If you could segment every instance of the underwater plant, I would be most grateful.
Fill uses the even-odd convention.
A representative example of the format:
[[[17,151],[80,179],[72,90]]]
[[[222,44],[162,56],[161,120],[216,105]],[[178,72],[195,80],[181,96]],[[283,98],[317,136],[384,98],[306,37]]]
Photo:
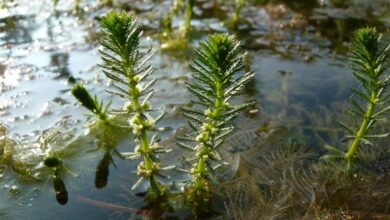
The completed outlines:
[[[195,96],[197,100],[192,102],[198,107],[191,109],[183,108],[183,114],[189,119],[188,123],[194,132],[183,137],[178,137],[178,146],[193,152],[193,156],[184,160],[192,166],[189,172],[192,178],[185,190],[186,201],[196,209],[202,212],[208,212],[210,199],[212,199],[213,187],[218,182],[215,171],[225,163],[217,151],[223,144],[225,140],[233,131],[235,127],[233,122],[240,112],[253,103],[237,105],[230,104],[231,99],[239,94],[243,88],[254,76],[254,72],[249,72],[241,74],[244,67],[244,61],[246,54],[242,52],[240,44],[235,37],[227,34],[215,34],[208,37],[208,39],[200,44],[200,49],[195,51],[195,57],[190,67],[194,81],[187,84],[188,90]]]
[[[390,50],[390,44],[383,46],[381,44],[381,34],[374,28],[361,28],[356,33],[352,45],[352,55],[350,59],[352,62],[352,67],[355,78],[359,81],[362,88],[362,90],[352,89],[353,95],[350,100],[353,107],[350,111],[351,118],[353,122],[353,127],[341,122],[338,123],[345,129],[348,134],[346,137],[349,142],[348,151],[345,153],[337,148],[330,146],[324,146],[330,153],[322,158],[327,159],[345,159],[347,163],[347,169],[351,171],[353,162],[356,158],[357,152],[362,144],[367,144],[372,145],[369,139],[385,137],[389,134],[375,134],[373,131],[374,124],[384,116],[390,110],[390,106],[386,106],[389,104],[390,98],[386,90],[390,84],[390,75],[386,74],[387,65],[386,60],[388,58]],[[360,117],[360,121],[356,120]],[[385,107],[379,108],[384,105]]]

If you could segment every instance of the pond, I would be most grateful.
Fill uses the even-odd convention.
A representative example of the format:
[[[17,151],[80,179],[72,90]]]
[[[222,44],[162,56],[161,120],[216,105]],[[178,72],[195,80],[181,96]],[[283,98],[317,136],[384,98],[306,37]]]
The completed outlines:
[[[363,27],[375,27],[382,33],[384,42],[390,41],[390,3],[385,0],[350,0],[346,1],[328,0],[257,0],[247,1],[241,12],[241,16],[237,28],[230,28],[228,20],[234,12],[234,1],[213,1],[197,0],[193,9],[192,30],[186,45],[172,43],[161,35],[162,30],[161,21],[171,9],[174,1],[149,0],[135,1],[114,0],[111,6],[99,0],[0,0],[0,142],[3,153],[0,163],[0,219],[135,219],[148,218],[138,210],[143,206],[143,198],[138,195],[146,188],[145,184],[135,191],[129,190],[137,180],[136,173],[137,161],[123,160],[120,153],[132,151],[135,146],[131,132],[103,130],[104,128],[91,126],[94,120],[69,92],[77,82],[82,82],[91,92],[107,102],[112,101],[111,107],[120,108],[125,101],[106,92],[112,85],[98,66],[101,62],[99,40],[101,16],[113,9],[134,11],[144,31],[140,50],[151,48],[154,54],[150,61],[155,70],[151,77],[156,80],[154,96],[150,100],[154,107],[164,109],[166,114],[157,126],[162,144],[175,150],[161,158],[163,164],[180,165],[182,151],[176,148],[175,137],[185,131],[186,120],[179,110],[183,107],[190,106],[192,97],[186,88],[186,83],[192,80],[190,65],[193,55],[192,51],[208,34],[229,32],[236,35],[248,53],[245,69],[256,72],[255,78],[245,89],[245,93],[235,101],[254,101],[256,105],[249,107],[237,121],[240,127],[229,141],[226,149],[222,154],[234,162],[225,172],[233,181],[235,187],[269,187],[264,183],[254,183],[244,177],[264,165],[262,159],[272,158],[273,152],[255,149],[259,144],[276,146],[281,141],[290,141],[302,144],[316,152],[323,153],[322,148],[325,144],[336,145],[342,142],[344,132],[336,125],[336,120],[348,120],[350,88],[359,86],[354,78],[348,58],[350,50],[349,43],[357,29]],[[234,198],[225,203],[225,213],[216,217],[222,219],[271,219],[286,219],[289,202],[271,200],[278,197],[272,194],[270,200],[248,201],[243,198],[244,207],[238,208]],[[44,164],[44,160],[51,156],[61,157],[65,171],[58,177]],[[385,199],[390,198],[388,190],[390,182],[388,169],[374,185]],[[378,219],[390,219],[390,205],[388,201],[373,212]],[[172,172],[167,183],[172,190],[177,186],[173,183],[185,180],[182,173]],[[184,23],[183,16],[175,16],[172,22],[173,29],[179,29]],[[252,134],[256,130],[264,131],[264,138],[259,142]],[[388,116],[377,129],[388,132]],[[238,168],[233,165],[239,156],[247,168]],[[389,169],[390,152],[388,146],[383,161]],[[53,181],[56,188],[66,187],[66,193],[58,194],[53,187]],[[376,142],[387,147],[389,142],[388,137]],[[282,175],[277,171],[263,171],[264,175]],[[303,163],[318,159],[309,156]],[[180,214],[174,217],[164,216],[168,219],[184,217]],[[233,196],[236,189],[226,189]],[[258,205],[261,215],[253,211]],[[110,131],[108,140],[103,136]]]

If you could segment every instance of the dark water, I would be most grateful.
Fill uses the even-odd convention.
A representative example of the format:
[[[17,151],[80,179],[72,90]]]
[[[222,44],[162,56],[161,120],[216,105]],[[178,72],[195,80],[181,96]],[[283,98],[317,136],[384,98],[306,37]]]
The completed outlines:
[[[91,0],[80,0],[81,11],[74,12],[75,1],[59,1],[55,7],[50,0],[2,0],[0,4],[0,123],[7,127],[7,139],[1,143],[13,150],[11,158],[0,161],[0,218],[9,219],[128,219],[134,216],[135,209],[142,205],[142,200],[134,195],[129,189],[136,180],[135,174],[130,172],[136,168],[136,162],[122,160],[112,149],[102,148],[97,136],[102,131],[88,129],[86,110],[80,107],[68,91],[75,82],[83,82],[91,92],[106,100],[113,100],[113,106],[121,106],[124,101],[103,92],[110,84],[96,65],[100,62],[97,40],[99,28],[98,18],[106,13],[110,8]],[[265,1],[247,4],[242,12],[243,18],[236,32],[228,28],[226,20],[233,10],[229,4],[217,10],[210,1],[200,1],[196,4],[191,43],[194,48],[208,33],[229,31],[236,34],[248,51],[248,64],[256,73],[256,80],[246,89],[246,93],[241,99],[256,100],[256,108],[250,110],[239,120],[245,124],[243,130],[258,127],[267,121],[273,125],[282,125],[292,130],[297,137],[314,146],[341,141],[341,133],[336,129],[335,121],[346,117],[345,111],[350,93],[348,88],[356,85],[347,61],[348,45],[354,31],[359,27],[372,26],[383,32],[385,39],[390,39],[390,3],[384,0],[372,1],[356,0],[346,1],[274,1],[273,5]],[[179,112],[180,107],[189,104],[190,95],[185,89],[184,83],[191,79],[188,67],[191,55],[177,57],[175,53],[160,50],[159,31],[159,20],[164,16],[171,5],[171,1],[117,1],[124,9],[135,10],[145,28],[145,37],[142,43],[142,48],[152,47],[156,53],[151,62],[155,66],[156,94],[152,100],[153,106],[166,107],[167,115],[160,124],[163,143],[174,146],[174,136],[185,123]],[[54,172],[43,165],[43,159],[53,155],[61,158],[65,167],[60,176],[64,182],[68,193],[68,201],[57,199],[53,188]],[[133,147],[129,136],[124,135],[119,138],[117,150],[121,152],[132,151]],[[180,17],[173,21],[174,28],[184,23]],[[179,159],[179,150],[171,157]],[[103,177],[96,184],[96,175]],[[105,177],[108,172],[107,184]]]

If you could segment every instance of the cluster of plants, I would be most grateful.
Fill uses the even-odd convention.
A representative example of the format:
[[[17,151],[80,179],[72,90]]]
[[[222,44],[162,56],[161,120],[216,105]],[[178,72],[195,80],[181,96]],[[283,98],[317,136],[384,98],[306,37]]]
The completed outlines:
[[[208,209],[213,198],[213,191],[218,181],[216,170],[225,164],[217,150],[223,146],[225,138],[234,131],[235,126],[233,122],[240,112],[251,104],[232,105],[230,100],[241,93],[243,88],[254,76],[253,72],[243,73],[245,55],[242,51],[239,43],[234,37],[227,34],[215,34],[208,37],[195,52],[195,57],[191,66],[194,81],[187,84],[188,89],[196,98],[193,109],[183,109],[183,114],[189,118],[188,124],[194,131],[183,137],[179,137],[178,146],[190,151],[182,167],[177,167],[173,165],[162,166],[158,154],[170,153],[172,146],[160,146],[155,129],[156,123],[163,117],[164,113],[158,114],[159,110],[153,108],[149,100],[153,93],[153,85],[157,80],[148,80],[148,76],[152,74],[154,68],[146,63],[151,57],[150,49],[144,54],[140,52],[139,47],[142,32],[133,15],[125,12],[112,11],[101,19],[102,33],[100,42],[103,48],[100,52],[103,62],[101,66],[104,73],[112,81],[113,89],[108,92],[126,100],[121,109],[110,109],[110,104],[106,105],[95,96],[91,96],[83,85],[77,83],[72,90],[72,94],[79,100],[82,105],[96,115],[97,121],[101,126],[111,126],[126,127],[131,130],[136,145],[133,151],[120,153],[124,158],[138,160],[137,174],[140,179],[130,188],[135,189],[143,182],[148,182],[148,188],[146,194],[146,208],[172,208],[167,206],[169,200],[181,201],[194,209],[196,214],[212,213]],[[174,169],[185,172],[191,177],[180,197],[171,195],[163,181],[164,171]],[[126,125],[118,125],[113,120],[118,114],[127,120]]]
[[[112,82],[113,90],[106,91],[125,100],[122,109],[110,109],[110,104],[105,104],[89,94],[86,88],[81,83],[74,86],[72,93],[82,104],[96,116],[99,126],[109,126],[130,129],[136,146],[133,151],[118,153],[122,158],[138,160],[137,174],[139,178],[131,188],[135,189],[143,183],[147,181],[147,190],[145,194],[145,208],[159,214],[179,208],[190,207],[194,215],[200,217],[214,213],[212,202],[219,198],[216,193],[221,185],[221,179],[218,175],[218,169],[227,164],[219,153],[228,138],[235,130],[234,120],[242,111],[253,103],[233,105],[231,100],[241,93],[243,89],[254,77],[254,72],[244,72],[244,60],[246,55],[242,50],[239,43],[234,36],[226,34],[213,34],[200,44],[199,49],[195,50],[191,68],[193,80],[186,85],[194,98],[192,108],[183,108],[182,112],[188,119],[188,127],[192,130],[187,135],[178,138],[177,146],[188,151],[181,166],[173,164],[162,166],[159,154],[166,154],[173,150],[175,146],[160,146],[156,124],[164,115],[161,109],[155,109],[149,101],[153,93],[153,86],[156,81],[147,79],[153,73],[153,67],[147,64],[152,52],[141,53],[139,46],[142,33],[134,15],[124,12],[112,11],[101,19],[102,32],[100,42],[103,48],[100,52],[103,62],[101,66],[103,72]],[[390,77],[386,74],[386,59],[389,53],[389,45],[381,46],[380,41],[380,34],[373,28],[365,28],[357,31],[352,48],[353,75],[361,82],[362,90],[352,90],[355,95],[350,100],[354,107],[351,111],[353,127],[340,123],[349,133],[345,142],[350,144],[346,153],[337,147],[325,146],[329,153],[322,157],[327,164],[342,161],[346,162],[346,175],[356,172],[353,165],[359,163],[358,150],[368,144],[370,139],[387,136],[387,134],[373,134],[373,125],[390,110],[389,106],[380,107],[388,102],[389,97],[386,91],[390,81]],[[164,172],[172,169],[184,172],[189,176],[181,193],[169,192]],[[105,167],[109,161],[109,153],[105,155],[99,166]],[[127,122],[119,124],[113,119],[120,114]]]
[[[184,48],[188,46],[188,40],[191,34],[191,22],[194,16],[194,9],[197,2],[194,0],[174,0],[170,10],[167,14],[160,22],[163,31],[162,36],[165,42],[162,47],[165,49],[174,49],[180,47]],[[241,18],[241,11],[245,5],[246,2],[242,0],[234,0],[223,3],[219,0],[213,1],[215,11],[221,10],[221,4],[231,4],[234,9],[232,16],[227,21],[227,25],[233,29],[237,29]],[[173,22],[174,18],[179,17],[184,17],[183,25],[179,27],[176,32],[173,28]]]
[[[369,182],[369,176],[363,181],[350,181],[362,167],[367,167],[367,149],[375,149],[373,139],[387,137],[389,133],[377,133],[374,125],[387,120],[386,115],[390,110],[388,88],[390,80],[387,70],[390,45],[381,45],[381,35],[374,28],[364,28],[357,31],[352,44],[351,62],[354,76],[360,83],[360,88],[352,89],[351,106],[351,124],[338,122],[347,134],[341,147],[327,145],[323,148],[328,152],[311,169],[305,168],[318,159],[318,155],[295,144],[277,145],[272,149],[257,147],[258,152],[249,152],[242,166],[246,166],[236,179],[225,183],[219,174],[219,170],[228,164],[220,153],[238,126],[234,122],[241,112],[254,103],[238,103],[233,101],[254,78],[254,72],[246,71],[245,64],[246,53],[242,49],[240,43],[232,34],[213,34],[200,43],[199,47],[194,53],[191,65],[192,78],[187,87],[193,98],[191,108],[183,108],[182,113],[188,120],[189,132],[183,136],[177,137],[177,146],[162,146],[159,141],[159,133],[156,125],[164,116],[164,110],[154,107],[149,101],[154,94],[153,87],[157,81],[149,78],[155,69],[148,63],[152,56],[152,50],[144,52],[139,48],[142,37],[142,29],[132,13],[112,11],[101,19],[100,51],[102,62],[100,66],[106,77],[112,81],[112,89],[107,92],[124,100],[121,109],[111,108],[111,102],[105,103],[96,96],[91,95],[83,84],[76,84],[71,92],[78,101],[95,116],[96,120],[90,126],[96,129],[98,148],[104,150],[104,156],[97,165],[95,183],[97,188],[104,188],[108,182],[109,168],[115,155],[123,159],[136,160],[138,164],[136,172],[138,180],[130,184],[133,191],[146,183],[145,202],[144,209],[151,210],[151,217],[157,217],[164,213],[190,208],[194,216],[201,217],[209,216],[217,213],[214,206],[220,198],[218,193],[223,189],[227,189],[228,215],[238,219],[249,219],[248,213],[254,213],[253,218],[279,217],[284,218],[292,213],[283,213],[289,207],[293,207],[299,210],[307,205],[315,211],[318,217],[321,206],[330,207],[317,199],[320,194],[325,194],[320,198],[334,196],[326,202],[343,205],[340,198],[346,195],[338,192],[332,194],[328,192],[329,185],[337,186],[344,190],[362,190],[350,183],[361,184]],[[67,171],[60,153],[52,152],[42,159],[43,164],[50,169],[57,200],[60,204],[66,204],[68,193],[61,175]],[[162,23],[167,33],[172,31],[172,19],[184,9],[185,20],[180,36],[187,39],[191,30],[191,22],[195,0],[176,0],[171,11]],[[171,192],[167,173],[175,171],[186,173],[184,187],[178,192]],[[160,159],[162,154],[168,154],[177,147],[184,149],[186,153],[181,164],[164,164]],[[131,134],[132,140],[129,146],[136,146],[129,152],[119,152],[115,149],[121,133]],[[10,141],[4,133],[0,135],[0,162],[9,161],[11,149],[6,146]],[[240,12],[246,1],[235,0],[236,8],[231,22],[235,28],[240,20]],[[247,213],[238,210],[243,198],[245,204],[257,203],[243,208]],[[314,189],[312,183],[318,183],[322,190]],[[335,178],[321,179],[332,172]],[[261,214],[252,208],[262,205]],[[250,173],[255,166],[264,170]],[[381,201],[386,204],[387,194]],[[302,197],[305,204],[291,201],[301,201]],[[243,194],[242,187],[248,188]],[[275,212],[286,214],[278,216]]]

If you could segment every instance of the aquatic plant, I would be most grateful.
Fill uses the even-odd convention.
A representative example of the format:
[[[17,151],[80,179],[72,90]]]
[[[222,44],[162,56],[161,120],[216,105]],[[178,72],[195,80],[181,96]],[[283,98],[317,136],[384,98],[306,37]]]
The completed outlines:
[[[185,11],[185,21],[184,26],[183,35],[185,38],[189,37],[191,30],[191,22],[193,15],[194,0],[186,0]]]
[[[311,151],[309,147],[287,139],[280,140],[281,136],[272,137],[272,133],[259,133],[258,141],[248,150],[240,153],[240,166],[236,178],[232,179],[221,185],[227,198],[225,203],[226,213],[223,219],[293,219],[304,219],[305,210],[312,200],[314,194],[311,188],[312,180],[309,165],[316,155]],[[234,134],[231,138],[237,139]]]
[[[139,50],[139,44],[142,32],[133,15],[125,12],[120,12],[112,11],[101,19],[102,33],[100,43],[104,49],[100,51],[104,63],[101,66],[105,75],[113,81],[114,90],[108,92],[128,100],[125,104],[122,110],[117,110],[116,113],[124,114],[130,117],[128,121],[138,144],[133,152],[122,154],[128,159],[137,159],[143,156],[143,161],[139,163],[137,170],[139,180],[133,185],[133,189],[145,180],[149,181],[149,189],[147,195],[148,200],[153,200],[165,195],[166,190],[157,177],[161,176],[160,171],[166,168],[161,168],[157,154],[169,152],[157,143],[155,134],[150,137],[157,121],[162,118],[163,114],[154,119],[150,113],[153,109],[148,100],[152,96],[153,92],[152,86],[156,80],[146,81],[147,77],[153,72],[153,67],[145,64],[151,57],[150,50],[146,52],[148,56],[144,56]]]
[[[149,182],[149,187],[147,196],[150,201],[157,199],[165,195],[166,191],[165,187],[160,182],[157,177],[162,176],[159,171],[171,168],[169,167],[161,168],[157,154],[165,153],[170,151],[161,147],[156,140],[156,134],[150,137],[157,121],[161,119],[164,113],[155,118],[149,113],[154,111],[148,100],[153,95],[153,91],[152,87],[156,80],[147,81],[147,77],[153,72],[153,67],[145,64],[151,57],[150,49],[145,55],[140,52],[139,48],[139,44],[142,32],[134,16],[125,12],[112,11],[101,19],[102,33],[100,43],[103,48],[100,52],[103,63],[101,66],[104,73],[108,78],[112,80],[114,89],[107,92],[128,100],[121,110],[112,110],[112,114],[128,118],[128,122],[127,127],[131,129],[135,137],[136,142],[138,143],[133,152],[119,154],[126,159],[137,159],[143,156],[143,161],[138,164],[137,173],[139,180],[131,187],[134,189],[140,185],[144,180]],[[110,136],[117,137],[113,132],[116,125],[118,129],[122,129],[124,126],[108,120],[108,109],[111,103],[104,105],[103,102],[99,102],[97,97],[92,98],[84,86],[80,84],[76,84],[72,90],[72,94],[79,100],[82,105],[93,113],[97,118],[105,123],[105,127],[99,137],[99,143],[106,146],[101,148],[107,152],[98,166],[97,173],[97,187],[104,187],[108,173],[108,166],[111,160],[110,152],[116,145]],[[110,143],[106,143],[108,139]]]
[[[14,152],[14,147],[16,144],[16,142],[8,137],[8,129],[5,125],[1,124],[0,125],[0,165],[7,164],[12,158]]]
[[[245,6],[245,1],[243,0],[235,0],[235,7],[233,16],[231,22],[232,22],[232,26],[233,28],[237,28],[241,15],[240,16],[242,8]]]
[[[172,35],[173,35],[172,30],[172,21],[175,16],[179,15],[179,14],[183,9],[183,5],[184,7],[184,24],[179,30],[179,34],[176,40],[174,41],[183,41],[179,43],[177,43],[173,42],[169,44],[175,44],[171,46],[175,48],[177,44],[185,44],[184,41],[189,37],[191,30],[191,22],[193,14],[193,10],[195,2],[194,0],[176,0],[173,4],[171,11],[167,14],[167,15],[161,22],[161,24],[164,30],[164,37],[171,39]]]
[[[109,6],[113,6],[115,1],[113,0],[100,0],[100,4],[102,5]]]
[[[176,16],[178,14],[184,2],[182,1],[184,0],[175,0],[172,7],[171,11],[168,13],[166,17],[162,19],[161,24],[164,30],[164,34],[170,36],[172,33],[172,21],[175,15]]]
[[[104,105],[103,101],[99,101],[96,95],[93,97],[89,94],[88,90],[81,84],[77,83],[79,84],[74,85],[74,86],[71,91],[72,95],[86,108],[90,111],[100,120],[106,123],[108,123],[107,118],[108,120],[108,109],[111,103],[110,101],[107,105]]]
[[[353,106],[350,113],[354,125],[350,126],[342,122],[338,123],[345,129],[348,134],[346,137],[350,144],[346,153],[335,147],[329,146],[325,148],[331,152],[323,157],[326,159],[346,159],[348,171],[352,169],[352,163],[356,158],[357,151],[362,144],[367,144],[372,145],[369,139],[385,137],[389,134],[375,134],[373,131],[373,125],[385,115],[390,109],[388,105],[390,100],[390,96],[386,94],[386,90],[390,84],[390,76],[385,73],[388,63],[385,62],[389,55],[390,44],[381,47],[381,34],[374,28],[361,28],[356,33],[352,45],[352,55],[350,59],[352,62],[352,67],[355,78],[359,81],[362,88],[362,90],[352,89],[353,95],[350,99]],[[385,105],[385,107],[379,109],[377,108]],[[360,118],[360,122],[355,119]]]
[[[185,192],[188,203],[201,212],[209,212],[208,204],[212,197],[212,188],[218,181],[215,175],[216,169],[225,163],[217,151],[223,144],[227,136],[231,134],[236,126],[232,123],[240,112],[253,103],[237,105],[230,104],[230,100],[239,94],[247,82],[249,82],[254,76],[254,72],[248,72],[244,74],[240,74],[244,68],[244,59],[246,54],[241,51],[240,44],[235,37],[227,34],[215,34],[208,37],[208,39],[200,44],[200,49],[195,51],[195,58],[190,66],[194,80],[193,82],[187,84],[187,88],[195,96],[197,100],[192,102],[198,107],[194,109],[183,109],[183,114],[189,118],[189,124],[194,132],[184,137],[178,137],[179,141],[177,145],[194,153],[193,157],[184,159],[193,166],[188,172],[192,175],[192,180],[186,187]]]

